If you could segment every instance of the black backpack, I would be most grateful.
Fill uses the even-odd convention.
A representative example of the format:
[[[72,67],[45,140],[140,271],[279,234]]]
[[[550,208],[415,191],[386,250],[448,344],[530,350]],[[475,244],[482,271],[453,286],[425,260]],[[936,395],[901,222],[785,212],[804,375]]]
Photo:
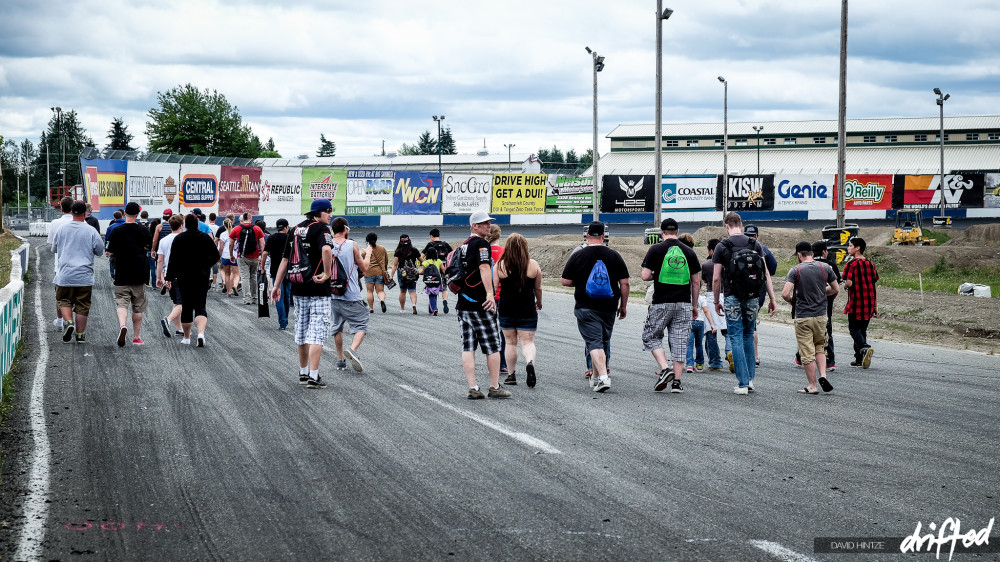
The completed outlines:
[[[295,227],[290,236],[291,251],[286,271],[288,280],[293,284],[298,285],[309,284],[313,283],[312,277],[316,274],[319,268],[323,264],[317,264],[314,269],[311,263],[305,246],[305,242],[309,227],[312,223],[308,225]]]
[[[349,285],[348,275],[345,267],[339,258],[339,254],[348,241],[345,241],[337,250],[333,257],[334,267],[331,273],[330,282],[331,294],[338,296],[342,296],[347,292]]]
[[[447,257],[444,275],[444,280],[448,287],[448,291],[457,294],[465,287],[465,281],[466,277],[463,264],[469,241],[473,239],[470,237],[457,249],[450,252]]]
[[[763,256],[754,249],[754,244],[752,240],[745,246],[736,248],[731,240],[727,238],[721,242],[732,253],[729,263],[725,265],[730,287],[730,294],[742,300],[758,298],[766,281],[766,267]]]
[[[436,264],[430,263],[424,268],[423,281],[427,287],[441,287],[441,274],[440,270]]]
[[[240,257],[245,257],[249,254],[253,254],[256,250],[257,244],[257,240],[255,236],[255,227],[252,225],[241,225],[240,233],[237,245],[237,250]]]

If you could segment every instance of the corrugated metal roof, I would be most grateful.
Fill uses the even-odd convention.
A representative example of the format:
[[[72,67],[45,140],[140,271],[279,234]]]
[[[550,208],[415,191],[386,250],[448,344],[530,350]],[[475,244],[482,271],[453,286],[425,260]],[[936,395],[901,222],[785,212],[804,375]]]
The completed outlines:
[[[730,136],[757,136],[752,126],[764,126],[761,137],[779,137],[783,135],[799,135],[815,133],[827,133],[831,136],[835,136],[838,129],[837,120],[813,120],[809,121],[772,121],[728,122],[728,131]],[[846,120],[846,129],[849,134],[859,134],[869,132],[932,132],[940,130],[940,117],[921,117],[917,118],[852,119]],[[665,123],[661,126],[663,137],[679,138],[708,136],[722,138],[723,134],[723,122],[715,123]],[[1000,114],[991,116],[964,116],[944,117],[946,131],[969,131],[987,129],[1000,129]],[[630,138],[655,138],[655,123],[620,124],[606,137],[611,139]]]
[[[897,147],[848,147],[846,151],[846,168],[848,173],[880,173],[931,174],[940,172],[940,146],[901,146]],[[837,147],[825,148],[795,148],[765,149],[760,152],[760,173],[782,173],[837,174]],[[662,173],[667,174],[723,174],[723,150],[673,150],[662,153]],[[945,148],[945,170],[1000,170],[1000,145],[971,145]],[[654,152],[613,152],[600,156],[599,168],[601,175],[628,174],[654,174]],[[757,174],[757,150],[751,149],[728,150],[728,172],[733,175]],[[581,175],[593,174],[591,168]]]
[[[399,156],[339,157],[312,157],[304,159],[270,158],[254,160],[254,164],[258,166],[299,167],[331,167],[335,168],[358,167],[426,166],[438,166],[438,155],[434,155]],[[504,166],[508,163],[508,155],[498,153],[481,156],[464,154],[449,155],[445,154],[441,155],[442,165],[459,165],[457,164]],[[510,162],[519,165],[529,159],[529,153],[512,153],[510,157]]]

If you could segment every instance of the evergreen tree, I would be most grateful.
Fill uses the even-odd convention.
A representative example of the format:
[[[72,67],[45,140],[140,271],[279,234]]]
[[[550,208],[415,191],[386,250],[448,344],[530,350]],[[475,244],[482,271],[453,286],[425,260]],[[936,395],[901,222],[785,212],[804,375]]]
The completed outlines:
[[[438,154],[437,143],[437,139],[431,137],[431,134],[429,130],[425,130],[420,136],[417,143],[417,149],[419,154],[425,155]]]
[[[448,126],[442,130],[441,137],[441,154],[447,154],[452,155],[457,154],[454,139],[453,139],[450,126]]]
[[[403,143],[397,151],[397,155],[404,156],[408,156],[419,155],[421,154],[417,145],[410,145]]]
[[[593,165],[593,149],[587,149],[585,153],[579,157],[579,170],[583,171],[589,168]]]
[[[41,135],[38,150],[36,169],[45,170],[47,153],[49,157],[51,186],[62,185],[74,185],[83,184],[82,172],[79,163],[79,155],[84,148],[96,146],[93,139],[86,135],[86,130],[80,125],[75,110],[63,111],[60,120],[57,114],[53,114],[45,131]],[[44,189],[42,197],[48,200],[48,190]],[[65,179],[59,172],[60,168],[65,168]],[[40,173],[39,178],[44,176]],[[39,193],[35,192],[36,198]],[[38,184],[43,185],[44,181]]]
[[[334,157],[336,152],[336,145],[334,141],[330,141],[325,138],[325,134],[321,133],[320,137],[321,143],[317,151],[317,157]]]
[[[128,127],[123,123],[123,118],[113,118],[112,123],[107,135],[110,142],[106,147],[106,150],[124,150],[131,151],[136,149],[130,145],[134,136],[128,132]]]

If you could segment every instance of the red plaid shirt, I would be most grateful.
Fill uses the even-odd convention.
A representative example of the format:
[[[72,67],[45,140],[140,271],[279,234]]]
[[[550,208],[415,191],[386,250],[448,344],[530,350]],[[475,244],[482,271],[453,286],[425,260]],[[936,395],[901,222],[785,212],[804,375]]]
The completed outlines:
[[[880,279],[873,263],[867,259],[853,259],[845,265],[842,276],[843,280],[852,282],[852,286],[848,288],[848,300],[844,312],[846,314],[852,314],[863,320],[869,320],[877,307],[876,282]]]

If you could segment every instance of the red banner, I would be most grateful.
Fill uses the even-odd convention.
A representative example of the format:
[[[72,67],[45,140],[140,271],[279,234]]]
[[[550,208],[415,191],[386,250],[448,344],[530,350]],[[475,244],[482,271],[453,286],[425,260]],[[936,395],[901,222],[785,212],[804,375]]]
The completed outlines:
[[[883,210],[892,209],[893,175],[868,175],[846,174],[845,205],[845,210]],[[835,177],[834,185],[833,208],[836,208],[837,195],[839,186]]]
[[[222,166],[219,193],[219,214],[224,215],[231,212],[238,216],[244,212],[248,212],[252,215],[259,215],[259,203],[261,184],[261,167]]]

